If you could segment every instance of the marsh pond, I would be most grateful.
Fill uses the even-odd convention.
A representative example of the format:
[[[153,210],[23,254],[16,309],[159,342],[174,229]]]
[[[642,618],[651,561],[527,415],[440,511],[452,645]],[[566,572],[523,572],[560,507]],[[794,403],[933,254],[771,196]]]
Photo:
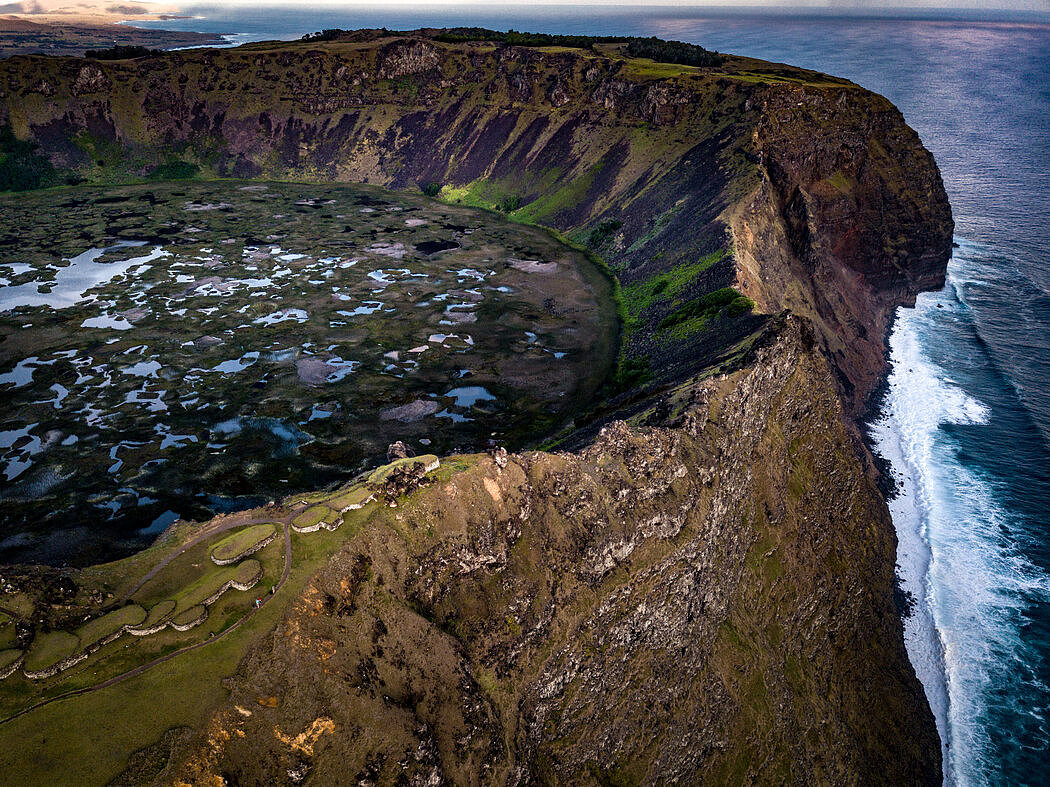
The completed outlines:
[[[593,397],[615,361],[617,334],[610,282],[582,255],[536,228],[515,224],[494,215],[417,196],[364,187],[223,181],[59,190],[0,198],[5,223],[0,236],[0,562],[89,563],[140,549],[175,519],[200,519],[346,480],[384,460],[387,444],[401,439],[420,454],[479,449],[492,442],[519,446],[559,430]]]

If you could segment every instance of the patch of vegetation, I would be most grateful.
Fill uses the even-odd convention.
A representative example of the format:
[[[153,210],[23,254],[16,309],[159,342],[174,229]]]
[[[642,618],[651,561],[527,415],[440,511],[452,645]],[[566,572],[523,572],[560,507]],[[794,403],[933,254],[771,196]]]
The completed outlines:
[[[701,67],[713,67],[721,65],[722,57],[717,53],[707,50],[700,46],[677,41],[667,41],[654,37],[647,38],[633,38],[629,41],[626,52],[629,57],[646,58],[661,62]]]
[[[635,240],[627,250],[629,254],[640,249],[662,231],[671,220],[676,212],[681,208],[684,200],[679,200],[679,202],[658,216],[652,224],[648,232]]]
[[[188,586],[176,597],[178,608],[182,611],[201,605],[231,580],[244,584],[250,582],[261,570],[259,562],[253,559],[249,559],[235,565],[226,567],[216,572],[210,572]]]
[[[55,185],[57,181],[55,170],[47,158],[36,153],[38,146],[34,143],[17,139],[9,125],[2,125],[0,129],[0,191],[25,191]]]
[[[498,210],[503,213],[511,213],[519,209],[522,204],[522,198],[517,195],[504,197],[500,202],[497,207]]]
[[[131,604],[89,621],[79,628],[76,633],[80,641],[81,647],[88,647],[108,637],[122,629],[125,625],[132,626],[141,624],[147,617],[146,612],[139,605]]]
[[[234,581],[240,584],[246,584],[251,582],[260,576],[262,571],[259,561],[249,559],[242,562],[237,565],[237,569],[234,575]]]
[[[701,258],[693,263],[683,264],[645,280],[625,287],[623,291],[630,321],[635,322],[641,314],[654,303],[661,300],[666,301],[671,300],[688,287],[699,275],[727,257],[730,253],[730,249],[720,249]]]
[[[0,673],[15,662],[22,655],[22,651],[17,649],[9,649],[7,650],[0,651]]]
[[[183,180],[193,178],[200,172],[200,168],[195,164],[178,160],[155,166],[147,175],[148,180],[157,181]]]
[[[13,618],[0,611],[0,650],[12,647],[17,643],[17,633]]]
[[[185,626],[191,622],[196,620],[206,613],[206,608],[202,605],[196,605],[185,610],[174,617],[172,623],[177,626]]]
[[[140,624],[140,628],[147,629],[160,623],[170,617],[176,608],[176,601],[169,599],[157,603],[150,609],[147,618]]]
[[[827,182],[843,193],[849,193],[852,189],[852,183],[850,179],[842,170],[838,170],[834,174],[827,178]]]
[[[69,657],[76,651],[79,645],[79,638],[69,632],[61,631],[55,631],[37,636],[27,654],[24,666],[25,670],[30,672],[44,670]]]
[[[615,219],[610,219],[602,222],[590,232],[587,238],[587,245],[592,248],[596,249],[600,247],[612,237],[616,231],[620,229],[623,225],[622,221]]]
[[[619,365],[614,379],[614,383],[617,389],[623,391],[645,383],[652,377],[649,358],[623,358]]]
[[[336,28],[332,29],[326,29],[313,33],[309,33],[302,36],[300,40],[307,42],[319,42],[336,40],[345,35],[348,31],[341,29]]]
[[[442,184],[433,182],[429,182],[422,185],[421,190],[426,196],[434,198],[438,196],[442,189]]]
[[[337,496],[332,498],[327,501],[328,505],[334,509],[339,510],[361,506],[372,496],[372,492],[365,486],[359,486],[347,491],[343,492]]]
[[[143,46],[135,45],[116,45],[111,48],[87,50],[84,54],[85,58],[101,60],[121,60],[155,56],[163,54],[161,50],[148,48]]]
[[[705,322],[723,312],[727,317],[732,318],[751,310],[754,306],[754,302],[731,287],[727,287],[715,291],[688,302],[674,311],[662,320],[658,326],[658,330],[667,330],[687,321],[699,318]]]
[[[211,552],[213,560],[227,563],[245,555],[265,540],[270,538],[274,535],[276,527],[275,523],[265,523],[248,527],[236,532],[220,541]]]
[[[312,527],[321,522],[332,522],[337,514],[325,505],[317,505],[308,509],[293,520],[293,526],[299,528],[305,528]]]
[[[447,28],[434,36],[435,40],[447,43],[455,43],[479,41],[489,41],[506,45],[536,47],[558,46],[562,47],[588,49],[599,43],[624,43],[630,41],[630,37],[569,35],[522,32],[511,29],[505,32],[491,30],[478,27]]]

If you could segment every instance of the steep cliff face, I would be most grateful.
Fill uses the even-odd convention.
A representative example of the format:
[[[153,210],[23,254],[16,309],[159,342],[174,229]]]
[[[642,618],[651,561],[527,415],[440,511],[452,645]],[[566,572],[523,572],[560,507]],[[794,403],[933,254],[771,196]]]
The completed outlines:
[[[473,459],[471,468],[419,492],[395,509],[379,509],[316,578],[274,632],[241,665],[227,706],[217,712],[177,774],[195,784],[222,776],[232,783],[270,783],[291,773],[325,784],[347,779],[367,783],[598,783],[940,783],[939,747],[929,711],[904,655],[891,594],[895,545],[891,522],[832,387],[828,367],[803,322],[793,318],[772,328],[745,371],[676,388],[668,414],[644,413],[635,424],[613,423],[581,454],[501,454]]]
[[[885,328],[894,307],[942,281],[952,233],[950,210],[933,161],[890,103],[840,79],[737,57],[704,69],[630,60],[616,46],[571,50],[442,43],[425,34],[397,37],[364,34],[326,43],[263,44],[122,62],[17,57],[0,64],[0,111],[19,135],[37,140],[55,163],[100,181],[140,176],[175,154],[216,174],[362,181],[401,189],[441,184],[443,199],[493,207],[560,229],[608,259],[624,287],[625,358],[649,362],[649,380],[619,396],[605,411],[627,413],[578,452],[474,458],[448,480],[371,514],[229,681],[231,696],[164,778],[258,783],[357,780],[363,783],[507,782],[940,783],[940,750],[931,714],[905,655],[892,595],[895,541],[869,458],[852,423],[882,372]]]
[[[768,313],[788,307],[813,319],[851,409],[859,413],[883,367],[883,333],[892,308],[942,280],[953,223],[933,159],[889,102],[846,81],[807,71],[730,56],[719,68],[698,68],[627,59],[615,45],[591,50],[442,43],[421,33],[407,38],[362,33],[334,42],[253,45],[232,50],[199,50],[134,61],[87,62],[70,58],[13,58],[1,63],[0,112],[20,135],[34,138],[55,162],[98,181],[140,175],[177,154],[219,175],[286,177],[378,183],[395,189],[444,184],[447,198],[506,210],[588,242],[614,266],[629,298],[625,355],[648,360],[653,378],[674,381],[719,358],[761,323],[752,316],[667,325],[676,310],[707,293],[736,283]],[[675,284],[661,291],[661,277]]]
[[[838,382],[854,414],[861,414],[885,367],[883,340],[896,306],[913,303],[916,292],[942,287],[953,222],[940,177],[931,155],[888,100],[855,91],[835,94],[800,87],[768,97],[753,138],[762,160],[763,183],[732,212],[731,222],[742,290],[768,309],[788,308],[811,319],[839,374]]]

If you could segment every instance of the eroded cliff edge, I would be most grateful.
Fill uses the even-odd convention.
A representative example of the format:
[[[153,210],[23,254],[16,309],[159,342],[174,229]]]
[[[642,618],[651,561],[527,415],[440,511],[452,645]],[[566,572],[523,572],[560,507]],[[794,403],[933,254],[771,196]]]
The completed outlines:
[[[420,779],[630,783],[660,779],[818,783],[940,782],[940,750],[931,715],[906,657],[893,601],[894,532],[854,422],[884,369],[884,333],[895,306],[942,282],[952,231],[950,210],[933,160],[890,102],[828,76],[734,57],[715,68],[692,68],[627,59],[615,47],[571,50],[442,43],[429,35],[360,34],[333,41],[180,53],[135,62],[15,57],[7,62],[0,110],[20,135],[34,138],[57,164],[98,181],[142,176],[175,155],[216,174],[362,181],[401,189],[440,184],[445,197],[505,209],[584,241],[611,263],[625,291],[624,357],[642,371],[597,410],[577,454],[531,454],[482,462],[368,520],[240,667],[230,701],[167,776],[227,775],[245,781],[344,774],[384,783],[403,771]],[[755,310],[706,309],[704,297],[732,285],[755,302]]]

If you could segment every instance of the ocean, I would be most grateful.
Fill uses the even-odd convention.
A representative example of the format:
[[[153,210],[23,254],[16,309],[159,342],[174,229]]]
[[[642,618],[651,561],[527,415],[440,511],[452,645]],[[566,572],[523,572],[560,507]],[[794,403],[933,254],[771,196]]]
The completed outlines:
[[[475,25],[542,32],[651,35],[697,43],[711,49],[795,64],[845,77],[888,97],[899,107],[939,162],[956,220],[957,244],[944,290],[920,296],[914,309],[900,309],[890,337],[892,368],[879,413],[869,427],[874,449],[891,461],[899,493],[889,502],[899,537],[898,574],[916,603],[905,623],[907,648],[934,710],[944,746],[946,784],[1045,784],[1050,770],[1050,14],[925,11],[885,15],[658,8],[533,6],[521,11],[453,5],[445,8],[355,8],[189,4],[182,7],[193,18],[152,23],[148,26],[231,34],[232,42],[294,37],[327,28]]]

